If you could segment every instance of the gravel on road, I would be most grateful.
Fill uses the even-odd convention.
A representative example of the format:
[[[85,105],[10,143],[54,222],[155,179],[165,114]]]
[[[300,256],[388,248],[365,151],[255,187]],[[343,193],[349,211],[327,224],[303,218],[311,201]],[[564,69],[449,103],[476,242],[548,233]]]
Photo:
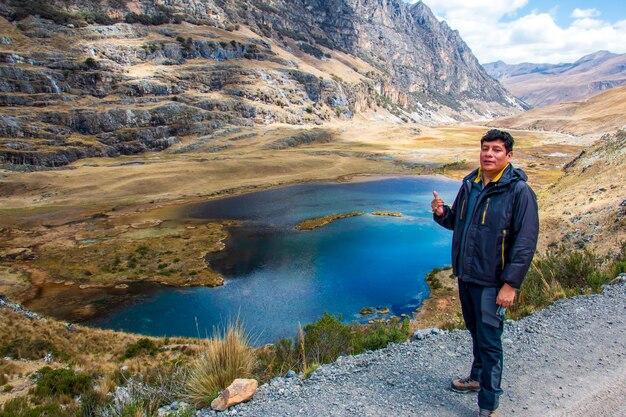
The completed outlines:
[[[626,286],[625,282],[606,287],[602,294],[588,295],[558,301],[549,307],[517,321],[506,321],[503,339],[505,357],[502,387],[505,391],[500,406],[502,416],[626,416]],[[458,394],[448,390],[450,379],[468,374],[471,358],[470,334],[463,329],[447,333],[431,335],[415,341],[391,345],[385,349],[354,356],[340,357],[336,363],[322,366],[305,381],[291,373],[291,377],[279,377],[260,387],[252,400],[221,413],[202,411],[196,415],[209,416],[234,415],[244,417],[331,416],[476,416],[476,394]]]

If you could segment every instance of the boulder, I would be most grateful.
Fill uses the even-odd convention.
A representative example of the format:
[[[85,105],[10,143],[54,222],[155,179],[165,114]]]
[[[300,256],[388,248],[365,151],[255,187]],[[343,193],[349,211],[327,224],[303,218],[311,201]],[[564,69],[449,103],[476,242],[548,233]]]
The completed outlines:
[[[433,335],[445,334],[447,331],[436,328],[429,328],[425,329],[419,329],[414,332],[411,336],[410,339],[411,341],[422,340],[427,337]]]
[[[253,379],[235,379],[231,385],[221,392],[217,398],[211,402],[211,408],[218,411],[223,411],[235,405],[249,400],[254,394],[258,386],[258,382]]]

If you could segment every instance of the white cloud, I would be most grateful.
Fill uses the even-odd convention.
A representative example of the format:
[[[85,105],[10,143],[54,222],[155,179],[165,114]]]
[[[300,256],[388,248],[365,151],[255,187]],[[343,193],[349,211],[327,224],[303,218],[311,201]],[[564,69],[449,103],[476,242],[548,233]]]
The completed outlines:
[[[588,18],[597,17],[601,15],[601,12],[594,8],[588,9],[583,9],[575,8],[572,13],[570,17],[578,19],[584,18]]]
[[[426,0],[425,2],[433,11],[437,17],[446,21],[450,27],[457,30],[481,63],[502,60],[510,64],[525,62],[546,63],[572,62],[587,54],[602,50],[608,50],[615,53],[626,53],[626,21],[611,23],[597,18],[601,13],[596,9],[575,9],[570,15],[575,19],[568,27],[562,27],[557,24],[554,17],[556,10],[542,12],[535,10],[522,15],[521,10],[528,4],[528,0]]]

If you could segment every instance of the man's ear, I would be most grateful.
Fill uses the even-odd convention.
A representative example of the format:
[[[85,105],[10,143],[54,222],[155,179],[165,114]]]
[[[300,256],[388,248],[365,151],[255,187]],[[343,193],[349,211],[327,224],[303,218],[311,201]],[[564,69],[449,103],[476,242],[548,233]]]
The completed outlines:
[[[507,156],[510,160],[513,156],[513,151],[510,151],[507,155]]]

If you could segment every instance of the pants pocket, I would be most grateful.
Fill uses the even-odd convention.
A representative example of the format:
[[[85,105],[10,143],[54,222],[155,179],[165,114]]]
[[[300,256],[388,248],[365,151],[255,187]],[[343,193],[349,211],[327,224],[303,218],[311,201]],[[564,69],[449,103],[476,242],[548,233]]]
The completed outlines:
[[[481,296],[481,310],[482,322],[488,325],[495,327],[499,327],[501,323],[502,318],[497,315],[497,309],[498,307],[496,303],[497,293],[498,288],[494,287],[488,287],[483,289]]]

